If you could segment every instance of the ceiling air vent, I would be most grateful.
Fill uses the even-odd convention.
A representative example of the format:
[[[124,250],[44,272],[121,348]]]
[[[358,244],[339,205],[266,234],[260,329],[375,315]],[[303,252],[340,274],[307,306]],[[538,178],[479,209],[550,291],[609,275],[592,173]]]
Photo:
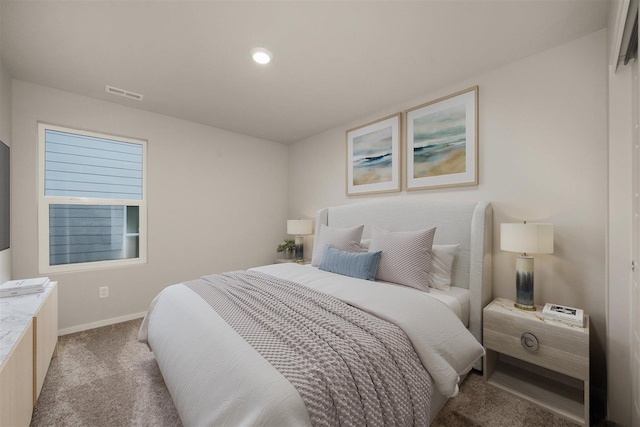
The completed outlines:
[[[107,85],[105,85],[105,92],[116,95],[120,96],[139,101],[141,101],[143,97],[143,95],[122,89],[121,89]]]

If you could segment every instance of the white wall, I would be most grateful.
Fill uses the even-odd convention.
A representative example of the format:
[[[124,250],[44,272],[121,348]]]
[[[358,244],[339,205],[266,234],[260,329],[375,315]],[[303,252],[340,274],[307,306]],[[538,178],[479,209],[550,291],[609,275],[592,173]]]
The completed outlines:
[[[38,276],[37,236],[37,121],[148,140],[147,179],[148,226],[148,264],[139,266],[50,275],[52,279],[59,281],[59,328],[68,331],[89,324],[94,326],[107,319],[120,318],[145,311],[154,296],[166,286],[204,275],[265,264],[273,261],[276,246],[286,234],[288,153],[286,146],[144,111],[20,81],[13,80],[13,146],[12,190],[14,195],[12,231],[13,273],[15,278]],[[98,299],[98,286],[110,286],[110,298]]]
[[[359,202],[369,198],[423,197],[435,200],[488,200],[494,205],[493,296],[515,299],[515,254],[501,251],[499,243],[499,223],[525,220],[555,223],[555,254],[536,256],[536,273],[535,300],[537,304],[552,302],[585,308],[592,316],[592,383],[601,389],[605,387],[605,243],[607,204],[607,84],[606,30],[602,30],[582,38],[401,104],[299,142],[290,147],[289,217],[313,218],[316,210],[323,207]],[[372,196],[345,197],[346,144],[345,131],[350,128],[466,88],[479,84],[479,186]],[[311,253],[311,238],[306,238],[305,253]]]
[[[0,140],[11,148],[12,132],[12,98],[11,89],[12,83],[10,75],[2,63],[0,61]],[[11,264],[11,248],[0,251],[0,284],[12,279]]]

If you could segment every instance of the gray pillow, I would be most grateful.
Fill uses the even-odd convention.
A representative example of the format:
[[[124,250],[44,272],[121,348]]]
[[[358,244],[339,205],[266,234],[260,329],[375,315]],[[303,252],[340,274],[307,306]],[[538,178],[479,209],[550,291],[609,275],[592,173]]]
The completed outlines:
[[[318,269],[330,272],[371,281],[375,280],[376,273],[378,268],[381,252],[354,252],[340,251],[330,246],[326,246]]]
[[[361,250],[359,245],[364,227],[364,224],[353,228],[343,229],[333,228],[322,224],[317,238],[314,242],[311,265],[316,267],[320,265],[325,245],[331,246],[339,250],[353,252],[357,252]]]
[[[381,251],[382,253],[377,273],[376,280],[391,282],[429,292],[429,275],[432,259],[431,250],[436,229],[434,228],[409,232],[391,232],[373,228],[371,240],[369,247],[369,252]]]

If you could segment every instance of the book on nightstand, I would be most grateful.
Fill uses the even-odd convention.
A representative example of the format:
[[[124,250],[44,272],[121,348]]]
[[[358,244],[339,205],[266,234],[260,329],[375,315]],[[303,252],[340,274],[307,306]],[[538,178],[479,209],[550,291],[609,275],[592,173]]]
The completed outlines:
[[[19,280],[8,281],[1,285],[0,286],[0,298],[14,296],[43,292],[50,280],[47,276],[42,278],[38,278]]]
[[[573,326],[584,327],[584,313],[582,309],[572,308],[573,307],[562,306],[557,304],[547,303],[542,310],[542,315],[547,319],[564,323]]]

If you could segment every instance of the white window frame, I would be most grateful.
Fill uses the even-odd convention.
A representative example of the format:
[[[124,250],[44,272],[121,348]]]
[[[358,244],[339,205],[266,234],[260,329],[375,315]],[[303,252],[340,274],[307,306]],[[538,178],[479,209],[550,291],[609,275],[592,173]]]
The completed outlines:
[[[38,230],[39,274],[52,273],[82,271],[138,265],[147,263],[147,208],[146,203],[147,141],[143,140],[64,127],[38,122]],[[142,145],[142,200],[122,199],[109,199],[78,197],[45,196],[45,130],[51,130],[98,138],[106,139]],[[106,205],[139,206],[139,234],[138,243],[139,247],[138,258],[98,261],[56,265],[50,265],[49,209],[51,204]]]

